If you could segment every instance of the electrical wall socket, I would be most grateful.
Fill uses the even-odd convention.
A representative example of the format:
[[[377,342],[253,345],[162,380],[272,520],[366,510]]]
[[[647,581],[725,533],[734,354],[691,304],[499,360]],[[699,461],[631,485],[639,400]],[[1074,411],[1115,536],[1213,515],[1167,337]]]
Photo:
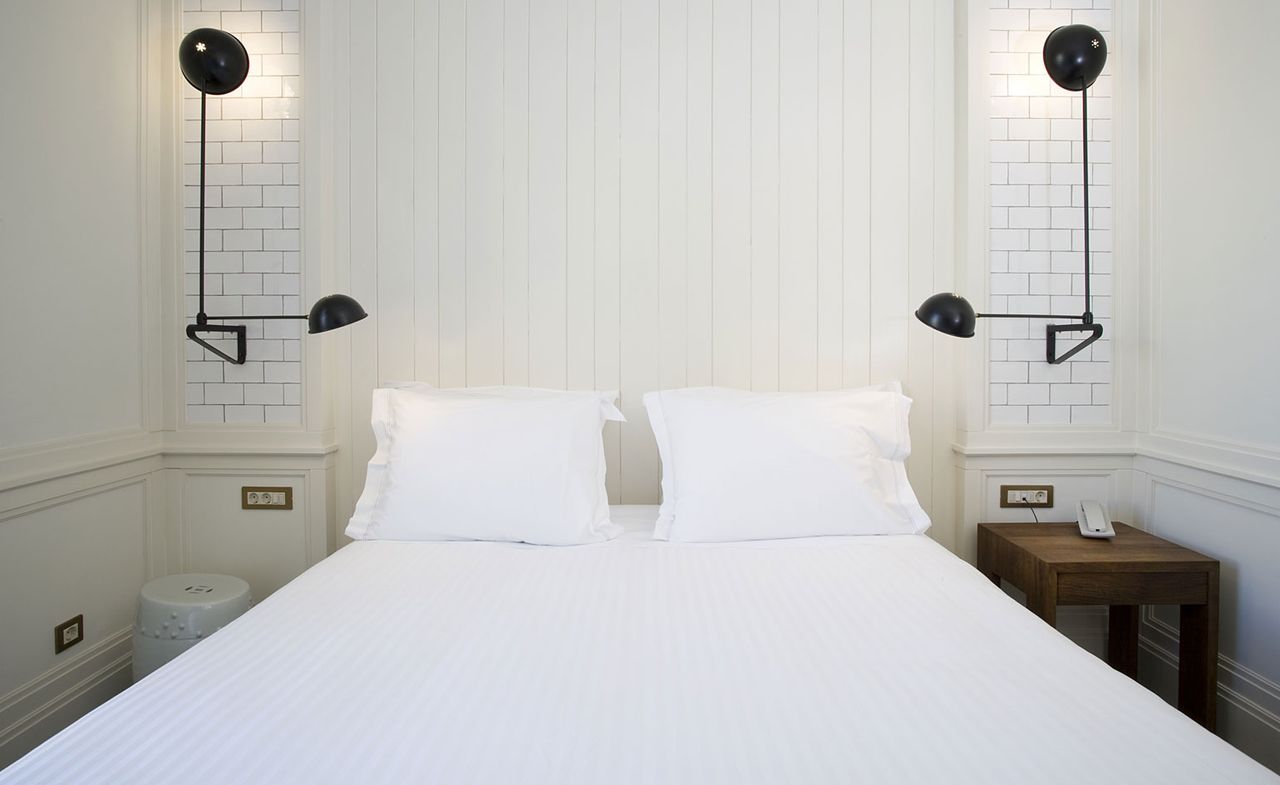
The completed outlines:
[[[241,490],[242,509],[249,510],[261,510],[265,509],[286,510],[293,509],[292,487],[257,487],[243,486]]]
[[[84,637],[84,623],[83,614],[80,614],[56,626],[54,631],[55,653],[60,653],[66,649],[82,641]]]
[[[1053,499],[1054,485],[1000,485],[1000,508],[1022,508],[1026,507],[1043,508],[1053,508]]]

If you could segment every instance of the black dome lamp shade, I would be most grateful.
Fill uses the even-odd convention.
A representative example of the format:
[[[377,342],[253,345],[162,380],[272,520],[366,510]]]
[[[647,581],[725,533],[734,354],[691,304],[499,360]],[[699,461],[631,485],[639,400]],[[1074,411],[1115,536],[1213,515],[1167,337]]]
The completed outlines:
[[[218,96],[227,94],[240,87],[247,77],[249,69],[249,56],[242,42],[233,35],[221,30],[209,28],[199,28],[186,35],[179,46],[179,64],[184,77],[191,86],[202,93]]]
[[[1050,78],[1061,88],[1075,92],[1092,86],[1104,68],[1108,53],[1105,40],[1097,30],[1087,25],[1077,24],[1058,27],[1047,36],[1043,50],[1043,64]]]
[[[222,359],[235,364],[244,364],[247,352],[247,328],[243,325],[213,324],[209,322],[286,319],[308,321],[308,333],[320,333],[346,326],[365,318],[367,314],[356,300],[346,295],[334,294],[319,299],[307,315],[211,316],[205,313],[205,167],[206,105],[208,95],[226,95],[241,86],[249,73],[249,55],[241,41],[232,34],[212,28],[200,28],[188,33],[179,45],[178,60],[184,79],[201,94],[199,190],[199,237],[198,241],[199,283],[198,311],[195,323],[186,326],[187,337]],[[209,343],[210,339],[236,340],[234,355]]]
[[[942,333],[956,337],[965,338],[974,337],[977,315],[969,302],[962,295],[951,293],[939,293],[928,297],[915,313],[916,317],[925,324]]]
[[[352,297],[341,294],[333,294],[321,298],[312,307],[307,317],[309,334],[316,334],[343,327],[366,318],[367,314],[361,305]]]
[[[1107,56],[1107,45],[1101,33],[1090,26],[1077,24],[1059,27],[1047,35],[1043,49],[1044,66],[1051,79],[1061,88],[1081,93],[1082,107],[1083,170],[1084,312],[1080,315],[1042,314],[997,314],[977,313],[966,299],[958,294],[940,293],[928,297],[914,314],[921,322],[944,334],[964,338],[973,337],[977,318],[994,318],[1068,320],[1068,324],[1049,323],[1046,328],[1046,361],[1051,364],[1062,363],[1099,339],[1104,331],[1102,325],[1094,321],[1091,305],[1091,278],[1087,88],[1094,83],[1104,68]],[[1061,355],[1057,353],[1057,335],[1061,333],[1086,333],[1083,340]]]

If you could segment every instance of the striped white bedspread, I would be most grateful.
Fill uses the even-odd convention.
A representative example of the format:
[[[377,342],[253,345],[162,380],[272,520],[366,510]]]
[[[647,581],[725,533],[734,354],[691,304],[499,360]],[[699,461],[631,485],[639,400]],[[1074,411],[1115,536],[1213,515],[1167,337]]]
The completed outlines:
[[[657,543],[635,531],[612,543],[564,548],[475,543],[355,542],[304,574],[231,625],[72,726],[0,774],[2,783],[691,783],[1163,783],[1278,783],[1276,777],[1039,621],[960,560],[923,536],[835,538],[770,543],[689,545]],[[652,527],[654,508],[630,508],[617,517]]]

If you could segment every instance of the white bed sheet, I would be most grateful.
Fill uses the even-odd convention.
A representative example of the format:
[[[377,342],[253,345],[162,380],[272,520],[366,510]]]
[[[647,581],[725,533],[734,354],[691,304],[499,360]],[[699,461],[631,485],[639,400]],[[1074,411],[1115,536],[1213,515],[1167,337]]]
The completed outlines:
[[[656,508],[616,509],[628,532],[611,543],[559,548],[490,543],[355,542],[314,567],[220,632],[71,726],[0,774],[0,783],[735,783],[1278,783],[1275,776],[1046,626],[967,565],[922,535],[851,537],[736,544],[671,544],[648,539]]]

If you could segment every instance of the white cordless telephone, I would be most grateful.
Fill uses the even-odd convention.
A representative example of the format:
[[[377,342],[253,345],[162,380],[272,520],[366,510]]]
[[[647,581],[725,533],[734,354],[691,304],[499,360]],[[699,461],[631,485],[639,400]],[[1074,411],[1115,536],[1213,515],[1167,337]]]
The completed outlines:
[[[1083,536],[1091,538],[1112,538],[1116,535],[1105,507],[1099,501],[1085,500],[1079,502],[1077,515],[1080,532]]]

